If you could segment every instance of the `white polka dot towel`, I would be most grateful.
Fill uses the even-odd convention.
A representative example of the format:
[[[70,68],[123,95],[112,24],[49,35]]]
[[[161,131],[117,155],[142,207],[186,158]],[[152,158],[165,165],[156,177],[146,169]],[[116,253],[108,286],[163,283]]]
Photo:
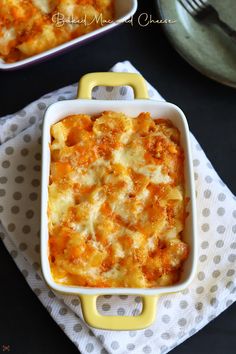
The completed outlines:
[[[60,296],[49,290],[41,276],[39,261],[40,172],[41,148],[41,122],[46,107],[55,101],[74,98],[76,94],[76,85],[72,85],[46,95],[15,114],[0,118],[0,158],[1,162],[0,189],[0,211],[1,227],[0,234],[4,244],[11,254],[32,289],[57,323],[74,343],[82,353],[112,353],[123,354],[132,352],[137,354],[142,353],[151,353],[160,354],[166,353],[195,333],[222,312],[236,300],[235,270],[236,256],[236,203],[235,198],[216,173],[195,138],[191,136],[194,165],[197,197],[199,261],[197,275],[190,287],[181,293],[162,296],[159,301],[156,321],[150,328],[140,331],[114,332],[90,329],[83,321],[78,297],[71,296]],[[114,296],[99,297],[99,309],[103,314],[134,315],[141,309],[140,297]],[[126,87],[114,89],[110,88],[98,88],[93,92],[94,98],[132,98],[132,90]],[[112,71],[136,71],[129,62],[116,64]],[[150,98],[162,99],[154,89],[148,84]]]

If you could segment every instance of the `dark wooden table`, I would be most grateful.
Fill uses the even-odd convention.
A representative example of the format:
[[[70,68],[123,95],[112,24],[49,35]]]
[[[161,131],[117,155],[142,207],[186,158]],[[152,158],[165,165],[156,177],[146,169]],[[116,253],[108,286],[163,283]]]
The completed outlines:
[[[236,91],[215,82],[203,76],[187,64],[175,51],[170,45],[163,32],[162,25],[151,25],[145,28],[125,24],[105,36],[83,47],[75,49],[69,53],[49,61],[26,69],[13,72],[0,72],[0,116],[15,112],[40,96],[53,90],[78,81],[84,73],[95,71],[106,71],[118,61],[130,60],[159,91],[168,101],[173,102],[182,108],[188,117],[190,128],[204,149],[219,174],[232,191],[236,193],[236,170],[235,166],[236,146],[235,142],[236,130]],[[3,351],[2,344],[10,344],[12,354],[54,354],[64,353],[71,354],[79,352],[51,318],[27,284],[2,244],[0,244],[0,352]],[[236,303],[196,335],[172,351],[173,354],[207,354],[211,352],[215,354],[232,354],[236,352]],[[139,0],[139,12],[147,12],[156,17],[155,1]]]

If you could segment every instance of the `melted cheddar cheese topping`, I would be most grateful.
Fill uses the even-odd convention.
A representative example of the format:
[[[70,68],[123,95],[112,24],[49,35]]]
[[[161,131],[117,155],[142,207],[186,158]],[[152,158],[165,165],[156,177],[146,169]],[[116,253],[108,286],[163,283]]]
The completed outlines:
[[[14,62],[43,52],[75,38],[95,30],[108,23],[114,19],[114,0],[0,0],[0,57],[7,63]]]
[[[49,227],[49,257],[51,269],[55,281],[61,284],[91,287],[125,287],[148,288],[175,284],[179,279],[182,265],[188,254],[188,246],[181,239],[186,216],[185,208],[183,164],[184,154],[180,144],[180,134],[170,121],[159,119],[153,120],[149,113],[142,113],[136,118],[128,117],[124,114],[107,111],[96,116],[82,115],[72,115],[55,124],[51,128],[52,141],[50,145],[51,157],[48,211]]]

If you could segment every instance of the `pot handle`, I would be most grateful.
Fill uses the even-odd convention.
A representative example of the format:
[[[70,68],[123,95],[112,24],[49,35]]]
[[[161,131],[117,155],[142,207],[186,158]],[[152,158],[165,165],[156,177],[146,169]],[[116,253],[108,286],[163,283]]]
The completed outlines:
[[[119,331],[124,330],[140,330],[148,327],[154,322],[156,315],[156,303],[159,296],[143,296],[143,308],[141,314],[137,316],[105,316],[101,315],[98,311],[96,302],[99,295],[83,295],[79,294],[80,298],[83,315],[86,322],[89,326],[99,329],[108,330],[115,330]]]
[[[126,73],[102,72],[97,73],[90,73],[85,75],[80,79],[78,89],[78,99],[92,99],[92,89],[97,86],[131,86],[134,91],[134,95],[136,99],[148,99],[149,97],[147,87],[144,79],[141,75],[133,73]]]

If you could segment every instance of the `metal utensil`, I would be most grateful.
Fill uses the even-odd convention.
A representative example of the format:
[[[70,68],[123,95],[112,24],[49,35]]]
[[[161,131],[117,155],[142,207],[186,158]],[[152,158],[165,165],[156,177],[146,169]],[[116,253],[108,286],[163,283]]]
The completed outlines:
[[[233,39],[236,41],[236,31],[233,29],[227,24],[221,20],[217,11],[207,0],[178,0],[181,4],[190,15],[199,20],[203,20],[205,19],[208,21],[217,25],[228,35]]]

